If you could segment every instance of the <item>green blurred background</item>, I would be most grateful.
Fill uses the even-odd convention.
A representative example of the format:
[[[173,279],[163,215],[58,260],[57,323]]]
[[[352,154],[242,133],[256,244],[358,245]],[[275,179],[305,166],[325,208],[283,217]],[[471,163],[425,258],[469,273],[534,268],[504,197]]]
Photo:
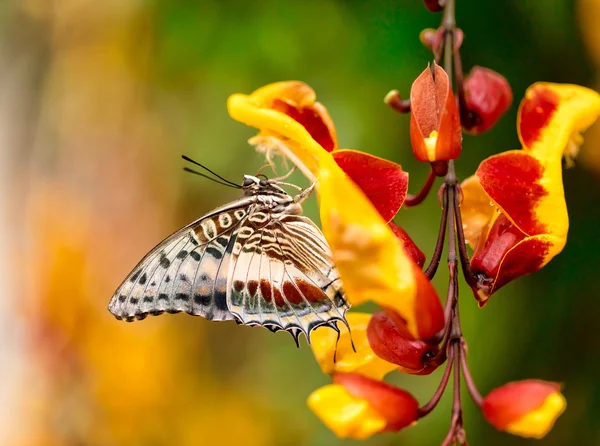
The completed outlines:
[[[382,103],[386,92],[396,87],[406,98],[412,81],[432,58],[417,40],[420,29],[437,26],[441,16],[427,12],[420,0],[371,1],[297,0],[262,1],[122,0],[3,0],[0,4],[0,187],[2,191],[0,331],[0,445],[338,445],[355,443],[335,438],[304,405],[309,392],[327,383],[306,345],[297,350],[289,335],[181,315],[165,316],[131,324],[118,323],[105,309],[112,292],[140,258],[163,237],[216,206],[236,198],[236,192],[183,173],[180,154],[187,153],[233,181],[257,171],[264,161],[245,142],[255,132],[227,117],[226,97],[278,80],[299,79],[309,83],[334,117],[341,147],[358,149],[399,162],[411,173],[411,191],[419,188],[427,170],[412,159],[408,135],[408,117],[395,114]],[[511,380],[534,377],[564,382],[569,407],[542,445],[600,445],[600,302],[598,292],[600,237],[600,129],[590,130],[576,167],[565,172],[565,186],[571,220],[570,239],[563,253],[540,272],[504,287],[481,311],[464,285],[460,307],[472,371],[482,393]],[[465,72],[476,63],[497,70],[509,79],[516,99],[508,115],[487,135],[465,138],[463,154],[456,167],[462,179],[470,175],[485,156],[519,147],[515,126],[517,105],[526,87],[539,79],[600,87],[600,0],[457,0],[457,20],[466,37],[462,52]],[[439,445],[450,421],[449,399],[445,397],[440,407],[410,430],[371,438],[369,445]],[[439,224],[439,209],[433,197],[417,209],[401,210],[396,219],[430,256]],[[465,425],[472,445],[522,445],[534,442],[494,431],[465,395]],[[396,376],[390,379],[425,402],[437,386],[440,371],[428,377]],[[442,268],[435,284],[443,294],[447,278]],[[314,197],[305,212],[317,219]]]

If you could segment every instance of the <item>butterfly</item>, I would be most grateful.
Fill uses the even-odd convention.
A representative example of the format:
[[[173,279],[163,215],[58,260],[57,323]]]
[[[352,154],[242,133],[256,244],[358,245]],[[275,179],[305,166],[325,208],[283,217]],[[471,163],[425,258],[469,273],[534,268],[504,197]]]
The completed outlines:
[[[327,326],[340,333],[336,322],[341,322],[349,327],[344,315],[349,308],[338,273],[334,265],[330,248],[319,228],[307,217],[302,216],[302,204],[309,196],[315,185],[305,189],[276,179],[270,180],[263,176],[244,175],[241,186],[224,179],[200,164],[184,156],[185,159],[205,169],[230,185],[243,190],[243,197],[216,209],[177,231],[160,243],[146,255],[126,278],[111,299],[108,309],[119,320],[131,321],[144,319],[149,315],[183,312],[215,321],[233,320],[240,324],[265,327],[272,331],[284,330],[290,332],[298,345],[300,334],[304,333],[309,343],[311,331],[320,326]],[[281,186],[292,186],[301,192],[294,196],[287,193]],[[185,170],[207,177],[199,172],[186,168]]]

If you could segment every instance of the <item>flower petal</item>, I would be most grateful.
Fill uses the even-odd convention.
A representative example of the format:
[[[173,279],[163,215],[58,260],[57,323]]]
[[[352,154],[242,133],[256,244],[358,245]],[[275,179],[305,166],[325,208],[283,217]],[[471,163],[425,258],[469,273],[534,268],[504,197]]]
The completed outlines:
[[[509,151],[488,158],[481,163],[476,173],[482,187],[494,202],[518,228],[528,235],[534,235],[546,233],[566,237],[568,226],[568,218],[565,199],[562,189],[562,173],[559,166],[558,170],[544,167],[538,160],[525,151]],[[554,187],[558,183],[560,188]]]
[[[347,150],[337,150],[332,154],[335,161],[363,192],[379,212],[384,220],[389,221],[397,214],[405,199],[408,188],[408,173],[403,171],[401,166],[393,162],[363,152]]]
[[[345,316],[352,332],[340,327],[342,330],[338,340],[338,333],[332,330],[320,328],[311,333],[311,346],[314,354],[323,372],[327,374],[338,372],[353,372],[376,379],[382,379],[388,373],[398,367],[394,364],[386,361],[374,353],[367,339],[367,328],[372,314],[354,312],[350,312]],[[355,344],[353,349],[352,342]]]
[[[392,385],[365,377],[360,375],[347,373],[340,373],[333,376],[334,383],[343,385],[348,391],[353,396],[366,399],[375,410],[386,419],[387,423],[385,431],[397,431],[416,422],[418,415],[418,401],[409,393]]]
[[[250,99],[259,107],[276,110],[289,116],[304,127],[311,135],[315,141],[328,151],[337,149],[337,137],[333,122],[326,108],[316,100],[315,92],[309,85],[299,81],[284,81],[271,84],[258,89],[250,95]]]
[[[387,424],[386,419],[370,406],[369,402],[362,398],[358,398],[349,393],[343,385],[333,384],[316,389],[309,397],[307,403],[310,408],[333,433],[340,438],[351,438],[362,440],[384,430]]]
[[[471,247],[475,248],[483,231],[488,225],[497,212],[497,208],[481,185],[478,177],[474,175],[462,181],[461,186],[463,197],[461,205],[461,211],[464,233],[466,241]]]
[[[587,129],[600,116],[600,95],[592,90],[578,85],[546,83],[538,82],[528,88],[519,109],[517,125],[519,136],[525,150],[527,150],[543,164],[554,163],[562,157],[574,135]]]
[[[393,232],[396,237],[401,241],[405,250],[407,254],[418,266],[422,268],[424,264],[426,259],[425,255],[415,243],[406,231],[398,225],[393,222],[389,222],[388,225]]]
[[[426,361],[432,358],[438,353],[439,349],[437,345],[429,344],[421,340],[415,340],[406,336],[403,330],[399,330],[394,321],[386,312],[378,312],[373,315],[369,322],[367,330],[367,337],[370,346],[377,355],[385,360],[402,367],[401,372],[415,374],[424,370],[427,365]],[[436,367],[428,368],[428,373],[431,373]]]

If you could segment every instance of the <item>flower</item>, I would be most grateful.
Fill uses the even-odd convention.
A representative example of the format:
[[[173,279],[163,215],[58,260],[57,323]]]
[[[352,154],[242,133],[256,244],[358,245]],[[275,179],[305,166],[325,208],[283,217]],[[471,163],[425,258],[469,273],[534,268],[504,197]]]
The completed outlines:
[[[380,380],[391,371],[398,368],[396,364],[387,361],[374,352],[367,337],[367,331],[372,315],[367,313],[349,312],[346,316],[351,331],[343,330],[339,336],[334,330],[316,329],[311,335],[311,348],[324,374],[331,374],[341,372],[351,372]]]
[[[467,123],[463,122],[463,126],[465,130],[472,134],[480,134],[492,128],[509,108],[513,99],[511,88],[506,78],[494,71],[483,67],[475,66],[464,81],[465,99],[469,118]]]
[[[482,408],[484,415],[488,422],[498,429],[524,437],[541,439],[550,431],[556,420],[566,409],[566,400],[560,392],[560,384],[539,380],[524,380],[522,381],[509,383],[490,392],[484,399]]]
[[[523,146],[522,150],[510,151],[493,156],[483,161],[474,175],[462,182],[463,200],[461,207],[466,241],[476,249],[471,259],[471,266],[478,280],[475,293],[480,305],[484,305],[492,293],[513,279],[540,269],[564,248],[568,229],[568,218],[562,181],[562,158],[573,159],[582,140],[580,133],[589,127],[600,115],[600,95],[592,90],[574,85],[543,83],[536,83],[528,89],[519,109],[518,122],[518,133]]]
[[[448,77],[445,71],[434,62],[433,68],[427,67],[413,83],[410,95],[411,104],[410,135],[413,152],[416,158],[420,161],[433,163],[432,166],[438,175],[445,175],[447,168],[446,163],[439,163],[457,158],[460,154],[462,142],[462,137],[459,113]]]
[[[311,409],[339,438],[346,438],[365,439],[376,433],[399,430],[415,423],[418,417],[418,401],[411,395],[405,391],[385,383],[356,374],[344,373],[334,374],[334,383],[320,388],[313,392],[308,399],[308,404]]]
[[[374,301],[389,308],[406,321],[407,329],[414,338],[427,339],[436,334],[444,325],[443,310],[436,292],[422,271],[412,260],[387,224],[403,202],[406,192],[407,175],[398,165],[360,152],[338,150],[334,127],[325,108],[315,100],[315,92],[307,85],[296,80],[267,85],[248,95],[234,94],[228,100],[228,112],[235,119],[260,129],[259,134],[248,141],[268,155],[282,154],[292,161],[308,178],[317,183],[323,232],[329,243],[349,301],[353,304]]]

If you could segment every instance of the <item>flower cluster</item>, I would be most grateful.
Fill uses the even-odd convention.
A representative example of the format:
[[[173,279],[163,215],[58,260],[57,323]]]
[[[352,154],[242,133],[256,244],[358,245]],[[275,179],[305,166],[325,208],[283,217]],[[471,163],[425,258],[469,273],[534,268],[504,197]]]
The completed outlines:
[[[573,160],[582,141],[581,133],[600,116],[600,95],[584,87],[537,82],[527,90],[519,109],[517,127],[522,149],[498,154],[483,161],[474,175],[459,183],[455,175],[453,161],[460,156],[463,131],[476,134],[490,130],[512,103],[512,92],[506,79],[492,70],[476,67],[463,79],[458,49],[463,35],[453,24],[453,1],[446,2],[444,28],[422,34],[422,40],[432,48],[436,60],[415,79],[407,102],[396,91],[389,94],[385,101],[398,111],[410,112],[410,138],[415,158],[430,164],[431,174],[418,198],[407,196],[408,174],[395,163],[358,151],[339,148],[333,120],[308,85],[298,81],[273,83],[248,94],[233,94],[227,102],[230,116],[261,131],[248,141],[270,159],[279,154],[292,161],[316,185],[324,234],[329,243],[350,303],[355,306],[371,300],[382,309],[374,314],[351,312],[346,317],[351,331],[316,330],[311,337],[312,349],[322,371],[332,377],[332,383],[314,391],[308,398],[308,405],[337,436],[363,439],[381,432],[396,431],[411,425],[433,410],[445,389],[452,371],[466,382],[468,390],[487,421],[499,430],[526,437],[543,438],[567,405],[559,384],[532,379],[503,385],[482,398],[474,383],[466,362],[466,344],[459,327],[457,278],[458,262],[481,307],[495,291],[512,280],[540,269],[564,248],[568,223],[562,180],[562,159]],[[424,255],[402,228],[391,221],[404,203],[414,205],[426,196],[438,175],[445,178],[439,194],[442,205],[442,224],[437,246],[427,269]],[[390,371],[426,376],[445,363],[446,369],[439,387],[430,401],[422,405],[409,393],[382,381]],[[440,261],[446,232],[450,278],[445,309],[430,281]],[[466,444],[461,413],[453,413],[451,428],[443,444]],[[436,1],[425,3],[433,10],[441,9]],[[440,66],[442,55],[446,55],[445,69]],[[453,91],[452,71],[456,82],[456,97]],[[467,244],[475,250],[469,258]]]

